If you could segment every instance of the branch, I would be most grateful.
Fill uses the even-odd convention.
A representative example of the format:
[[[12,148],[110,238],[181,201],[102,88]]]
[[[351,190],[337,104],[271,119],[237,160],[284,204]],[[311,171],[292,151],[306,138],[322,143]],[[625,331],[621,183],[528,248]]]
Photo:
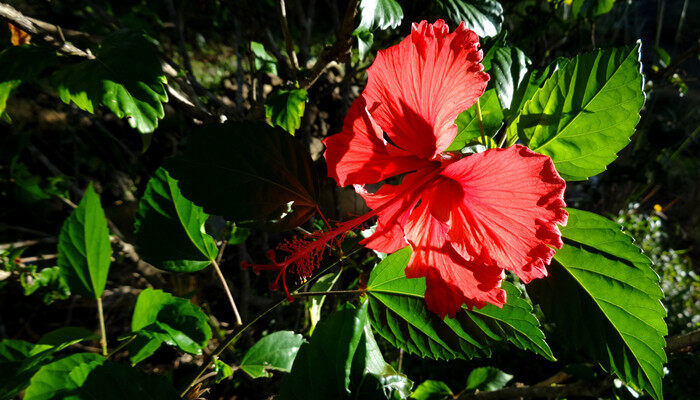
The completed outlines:
[[[278,13],[285,41],[287,55],[288,55],[291,62],[291,66],[295,74],[299,69],[299,65],[292,41],[287,18],[285,0],[279,0],[278,7]]]
[[[90,36],[81,32],[70,30],[64,30],[55,25],[31,18],[24,15],[8,4],[0,3],[0,17],[43,41],[48,44],[58,48],[58,50],[65,54],[90,58],[95,58],[92,54],[76,47],[72,44],[63,40],[56,38],[56,34],[59,38],[65,36],[86,39]]]
[[[309,76],[300,82],[300,88],[307,89],[314,84],[316,80],[320,77],[331,62],[342,59],[347,56],[352,46],[352,35],[354,24],[354,19],[357,13],[359,0],[350,0],[349,2],[334,45],[330,47],[326,47],[322,52],[313,66]]]
[[[568,385],[546,386],[535,386],[509,387],[493,391],[462,394],[456,400],[499,400],[519,398],[559,398],[571,396],[592,397],[597,397],[610,387],[614,378],[611,375],[603,380],[594,384],[586,382],[580,382]]]

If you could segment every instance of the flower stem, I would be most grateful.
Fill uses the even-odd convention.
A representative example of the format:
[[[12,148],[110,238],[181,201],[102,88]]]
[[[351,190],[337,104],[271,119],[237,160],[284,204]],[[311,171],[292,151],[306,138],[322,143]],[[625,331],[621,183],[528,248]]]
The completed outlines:
[[[102,301],[101,297],[97,298],[98,318],[99,322],[100,334],[101,338],[100,339],[100,343],[102,350],[102,354],[106,357],[108,353],[107,348],[107,344],[105,324],[104,317]]]
[[[281,300],[264,311],[251,320],[245,325],[240,327],[237,331],[231,334],[231,336],[227,337],[223,343],[219,345],[203,364],[199,372],[198,373],[185,388],[181,395],[184,398],[191,388],[204,374],[218,356],[227,348],[237,342],[241,335],[256,322],[264,316],[281,305],[286,301],[286,297]],[[307,282],[298,286],[292,293],[296,292],[306,284],[327,272],[329,270],[339,264],[347,258],[359,251],[361,249],[356,249],[345,256],[339,259],[322,270]]]
[[[487,147],[487,144],[483,128],[483,124],[482,120],[483,120],[481,108],[479,99],[477,99],[476,103],[476,107],[478,122],[478,124],[483,145]]]
[[[323,292],[325,291],[317,292],[301,292],[292,294],[292,297],[307,297],[314,296],[337,295],[346,295],[361,294],[367,292],[364,290],[338,290],[336,291],[331,291]]]
[[[233,310],[236,321],[236,325],[241,326],[242,322],[239,312],[230,290],[222,273],[218,263],[216,260],[212,260],[212,264],[219,278],[226,293]]]

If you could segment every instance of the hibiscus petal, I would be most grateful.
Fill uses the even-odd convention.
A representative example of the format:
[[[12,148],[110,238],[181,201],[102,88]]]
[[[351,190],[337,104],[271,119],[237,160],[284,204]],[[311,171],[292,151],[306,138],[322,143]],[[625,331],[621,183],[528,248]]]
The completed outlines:
[[[324,155],[327,163],[329,176],[335,179],[340,186],[375,183],[387,178],[406,172],[424,167],[428,162],[421,159],[385,142],[382,131],[366,110],[364,97],[360,96],[353,103],[344,121],[343,129],[340,133],[330,136],[323,141],[326,147]]]
[[[411,212],[420,198],[422,188],[430,177],[436,173],[438,167],[425,168],[417,172],[406,175],[400,185],[385,184],[374,194],[367,192],[364,186],[355,185],[356,192],[362,196],[368,207],[374,210],[386,204],[386,208],[378,214],[377,226],[373,235],[360,242],[364,246],[377,251],[388,253],[392,253],[406,246],[407,244],[404,233],[404,226]]]
[[[450,146],[458,131],[454,122],[459,113],[469,108],[483,93],[489,79],[480,62],[484,54],[479,49],[478,36],[461,23],[452,34],[442,19],[432,24],[423,21],[412,26],[412,33],[397,45],[378,52],[376,59],[368,71],[368,82],[363,94],[367,101],[367,108],[377,123],[398,147],[422,158],[431,159]]]
[[[533,152],[524,146],[517,145],[504,149],[493,149],[467,157],[446,167],[440,175],[451,179],[460,185],[442,185],[442,196],[461,199],[458,205],[450,204],[449,227],[448,233],[452,246],[467,260],[476,259],[482,254],[487,254],[497,266],[513,271],[524,283],[547,275],[546,265],[550,263],[555,251],[552,247],[561,248],[563,243],[557,225],[565,225],[568,217],[563,196],[566,182],[558,175],[550,158]]]
[[[501,307],[506,301],[505,293],[500,287],[504,274],[503,269],[489,263],[488,257],[477,257],[471,260],[464,259],[448,242],[448,225],[434,217],[430,209],[443,207],[441,199],[445,198],[440,191],[440,185],[434,185],[424,191],[420,204],[410,215],[404,229],[406,237],[412,248],[412,254],[405,272],[408,278],[426,277],[426,287],[425,298],[428,309],[434,312],[443,318],[447,315],[454,317],[464,304],[470,307],[483,307],[487,302]]]

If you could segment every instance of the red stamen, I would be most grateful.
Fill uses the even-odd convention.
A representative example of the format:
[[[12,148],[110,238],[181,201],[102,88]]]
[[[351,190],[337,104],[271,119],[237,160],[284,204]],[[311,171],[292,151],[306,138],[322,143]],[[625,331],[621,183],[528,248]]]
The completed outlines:
[[[272,290],[278,290],[280,278],[289,302],[293,300],[287,288],[285,274],[289,268],[303,279],[311,277],[313,272],[320,263],[326,246],[333,247],[339,245],[349,231],[362,224],[383,211],[393,203],[408,194],[419,190],[440,172],[440,168],[427,175],[417,184],[407,188],[396,196],[380,206],[366,214],[342,223],[338,223],[334,229],[325,232],[321,231],[302,237],[295,237],[279,244],[277,249],[290,254],[281,262],[276,262],[276,254],[274,250],[268,250],[266,254],[271,264],[251,264],[245,261],[241,263],[242,268],[252,267],[254,272],[267,271],[279,271],[274,281],[270,286]],[[330,226],[321,213],[321,215],[330,230]]]

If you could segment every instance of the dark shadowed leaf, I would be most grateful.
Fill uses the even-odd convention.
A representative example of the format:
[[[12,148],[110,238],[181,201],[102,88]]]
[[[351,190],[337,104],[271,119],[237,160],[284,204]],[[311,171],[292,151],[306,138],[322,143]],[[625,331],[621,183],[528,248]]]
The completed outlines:
[[[613,7],[615,0],[573,0],[571,4],[572,6],[572,15],[575,17],[594,17],[608,13]]]
[[[274,125],[281,127],[294,136],[295,131],[301,126],[301,119],[304,113],[306,103],[308,99],[306,90],[302,89],[293,89],[291,90],[278,90],[275,94],[268,98],[265,104],[265,108],[266,118]]]
[[[135,224],[136,242],[140,256],[146,261],[159,268],[174,272],[194,272],[207,266],[216,258],[217,248],[213,238],[205,232],[204,225],[209,216],[182,195],[177,185],[177,181],[172,178],[164,168],[159,168],[149,181],[140,203]]]
[[[0,52],[0,118],[5,114],[6,103],[12,91],[22,83],[32,82],[39,78],[40,74],[50,67],[56,64],[57,57],[54,50],[46,48],[27,45],[9,47]]]
[[[271,376],[270,370],[277,370],[286,372],[290,371],[295,358],[301,345],[306,342],[302,336],[291,331],[278,331],[266,336],[261,339],[247,351],[240,363],[240,368],[249,375],[254,378],[267,377]]]
[[[573,351],[583,351],[596,360],[605,369],[616,374],[628,385],[645,391],[658,400],[662,398],[661,382],[666,355],[664,351],[667,329],[664,319],[666,312],[660,301],[663,295],[658,283],[658,277],[652,268],[650,260],[634,245],[631,237],[623,233],[617,223],[592,213],[568,208],[570,214],[567,226],[561,229],[566,245],[555,254],[555,261],[550,268],[550,276],[542,280],[533,281],[527,288],[541,306],[546,316],[555,323]]]
[[[90,183],[79,205],[65,221],[61,230],[58,241],[58,265],[61,269],[72,292],[96,299],[101,297],[106,282],[110,264],[111,248],[106,219],[98,196]]]
[[[165,77],[155,48],[142,33],[121,30],[111,34],[102,43],[100,47],[95,53],[95,59],[89,60],[60,69],[52,77],[52,81],[57,90],[62,101],[66,103],[74,102],[81,109],[92,113],[99,105],[103,105],[113,112],[119,118],[128,118],[131,126],[143,133],[153,132],[164,115],[163,103],[168,99],[165,87]]]
[[[184,196],[203,208],[209,214],[220,215],[237,222],[254,220],[259,224],[272,229],[293,228],[306,221],[316,211],[316,180],[308,151],[292,136],[278,128],[274,128],[263,122],[230,122],[228,123],[204,126],[189,136],[182,154],[171,159],[167,167],[172,176],[177,180]]]
[[[200,354],[212,336],[207,317],[201,309],[186,299],[176,297],[162,291],[149,288],[141,292],[137,300],[132,318],[132,332],[138,336],[129,346],[129,351],[132,363],[137,363],[149,356],[164,342],[190,354]]]
[[[503,9],[500,3],[494,0],[434,0],[438,7],[446,13],[453,24],[458,24],[462,21],[466,22],[466,27],[475,31],[481,37],[487,37],[494,36],[500,32],[503,21]]]
[[[371,32],[377,29],[384,30],[398,27],[403,19],[403,11],[397,0],[361,0],[359,6],[359,12],[361,20],[359,25],[356,31],[367,31]]]
[[[491,68],[487,71],[491,77],[489,84],[493,86],[497,92],[499,101],[504,113],[507,114],[512,110],[512,105],[515,92],[524,80],[531,62],[529,58],[525,55],[523,51],[515,47],[506,46],[497,48],[491,61]]]
[[[93,331],[80,327],[62,327],[44,335],[39,339],[38,344],[43,345],[48,345],[61,348],[61,349],[84,340],[93,340],[99,337]]]
[[[454,319],[448,318],[442,320],[436,315],[428,310],[424,300],[425,278],[409,279],[405,277],[404,270],[411,253],[410,248],[407,247],[390,255],[375,267],[370,276],[367,286],[370,308],[370,321],[379,334],[395,346],[422,357],[449,360],[458,358],[465,359],[481,356],[490,356],[493,347],[496,342],[507,340],[519,348],[532,351],[550,360],[554,359],[550,349],[544,339],[544,335],[539,328],[539,322],[532,313],[532,307],[515,286],[507,282],[503,282],[503,288],[507,294],[507,300],[502,309],[489,304],[479,310],[468,311],[465,307]]]
[[[483,391],[491,391],[503,388],[513,377],[513,376],[493,367],[481,367],[471,371],[467,379],[466,389],[474,391],[474,390]]]
[[[604,171],[607,165],[617,157],[617,152],[629,143],[629,138],[634,132],[645,97],[641,87],[643,79],[640,69],[640,43],[636,45],[587,53],[562,64],[524,106],[518,116],[508,128],[509,137],[518,137],[533,150],[551,157],[559,173],[567,180],[583,180]]]
[[[311,325],[309,334],[312,335],[317,324],[321,319],[321,312],[323,304],[325,301],[326,296],[312,296],[308,301],[307,306],[309,310],[310,322]],[[339,278],[341,271],[326,274],[318,278],[314,283],[310,290],[312,292],[323,292],[330,291]]]
[[[458,151],[479,139],[481,135],[479,125],[476,104],[467,110],[459,114],[455,122],[458,129],[457,135],[447,151]],[[487,90],[479,100],[482,114],[482,126],[484,131],[484,135],[491,137],[497,133],[503,123],[503,113],[495,90]]]
[[[105,360],[103,356],[92,353],[78,353],[43,366],[32,378],[24,398],[29,400],[72,399],[91,399],[110,400],[137,399],[160,400],[174,400],[180,398],[175,390],[165,377],[147,374],[137,369],[118,363]]]

